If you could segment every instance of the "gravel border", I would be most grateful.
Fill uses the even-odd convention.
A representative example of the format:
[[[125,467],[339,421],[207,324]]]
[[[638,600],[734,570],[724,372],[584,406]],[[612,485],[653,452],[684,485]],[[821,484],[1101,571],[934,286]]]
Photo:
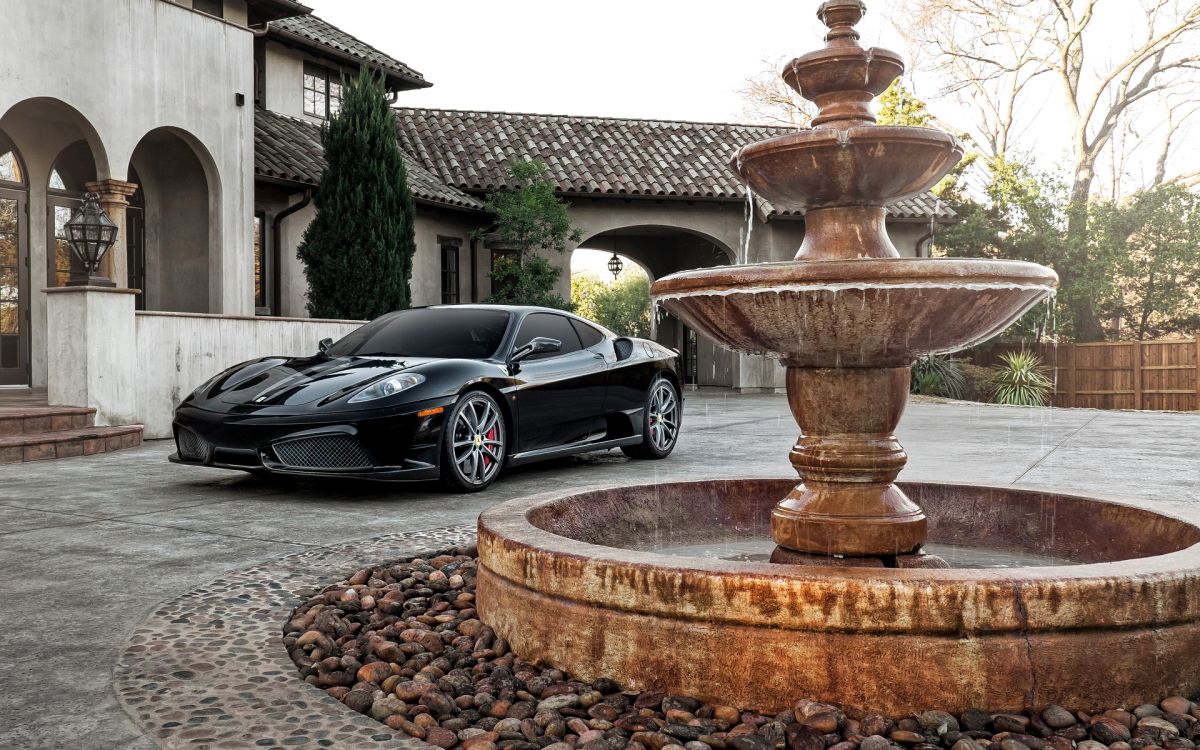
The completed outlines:
[[[474,524],[395,534],[292,554],[224,575],[162,605],[133,630],[114,669],[113,688],[124,711],[159,747],[216,750],[276,748],[374,748],[380,750],[436,750],[429,745],[383,726],[300,680],[282,642],[282,627],[305,597],[365,566],[475,544]]]

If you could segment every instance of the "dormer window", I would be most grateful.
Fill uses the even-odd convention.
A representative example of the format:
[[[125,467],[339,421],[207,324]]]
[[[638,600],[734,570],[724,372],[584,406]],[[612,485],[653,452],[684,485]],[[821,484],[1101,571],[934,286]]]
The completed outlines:
[[[224,0],[193,0],[193,9],[219,18],[224,18]]]
[[[342,99],[342,91],[341,76],[339,72],[311,63],[304,63],[304,114],[327,119],[340,112]]]

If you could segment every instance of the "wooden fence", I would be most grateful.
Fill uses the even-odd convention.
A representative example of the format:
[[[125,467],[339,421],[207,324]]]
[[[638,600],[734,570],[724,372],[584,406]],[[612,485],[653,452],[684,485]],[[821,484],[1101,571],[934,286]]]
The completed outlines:
[[[1200,411],[1200,336],[1190,340],[1140,341],[1067,344],[997,345],[977,351],[974,358],[976,364],[991,365],[998,363],[1000,354],[1024,348],[1038,354],[1046,367],[1054,373],[1056,385],[1053,400],[1054,406],[1105,409],[1122,409]]]

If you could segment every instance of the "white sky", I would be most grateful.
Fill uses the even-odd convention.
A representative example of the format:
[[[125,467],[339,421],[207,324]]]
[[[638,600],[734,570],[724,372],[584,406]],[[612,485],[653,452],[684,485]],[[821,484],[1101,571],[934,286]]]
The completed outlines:
[[[538,0],[305,0],[320,16],[415,68],[434,84],[431,88],[401,93],[398,104],[409,106],[728,122],[745,122],[740,88],[768,62],[790,58],[821,46],[824,29],[815,16],[818,0],[745,0],[717,5],[676,0],[607,0],[591,3]],[[1127,50],[1146,18],[1137,0],[1106,0],[1094,29],[1093,64]],[[1068,155],[1063,114],[1043,106],[1027,118],[1032,125],[1020,134],[1020,149],[1034,155],[1043,170],[1063,166]],[[889,19],[894,3],[872,0],[860,28],[863,46],[881,46],[901,52],[911,65],[915,57]],[[966,117],[954,102],[937,96],[938,83],[920,72],[909,74],[906,83],[942,120],[960,124]],[[1154,123],[1149,118],[1137,136],[1146,141],[1142,162],[1130,165],[1135,175],[1146,173],[1155,154]],[[1177,158],[1189,163],[1200,162],[1200,150],[1186,147]]]
[[[762,70],[762,61],[794,56],[823,45],[815,0],[743,0],[734,4],[697,3],[678,0],[607,0],[587,3],[544,0],[455,0],[403,2],[389,0],[305,0],[318,15],[420,71],[434,86],[428,89],[403,93],[399,103],[412,106],[730,122],[741,121],[742,102],[737,92],[746,78]],[[899,40],[880,13],[869,13],[861,25],[864,44],[897,47]]]

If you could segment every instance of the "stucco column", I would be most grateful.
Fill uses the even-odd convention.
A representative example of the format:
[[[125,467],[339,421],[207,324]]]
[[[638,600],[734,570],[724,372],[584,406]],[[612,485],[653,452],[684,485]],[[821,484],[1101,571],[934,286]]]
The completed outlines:
[[[101,426],[132,424],[136,422],[136,377],[139,360],[137,355],[135,297],[133,290],[86,286],[45,288],[47,304],[48,403],[96,408],[96,424]]]
[[[118,228],[117,239],[102,261],[100,272],[116,283],[117,287],[122,288],[128,287],[127,251],[126,238],[126,209],[129,204],[128,198],[136,192],[138,185],[130,182],[113,179],[85,183],[87,191],[99,193],[101,207]]]

